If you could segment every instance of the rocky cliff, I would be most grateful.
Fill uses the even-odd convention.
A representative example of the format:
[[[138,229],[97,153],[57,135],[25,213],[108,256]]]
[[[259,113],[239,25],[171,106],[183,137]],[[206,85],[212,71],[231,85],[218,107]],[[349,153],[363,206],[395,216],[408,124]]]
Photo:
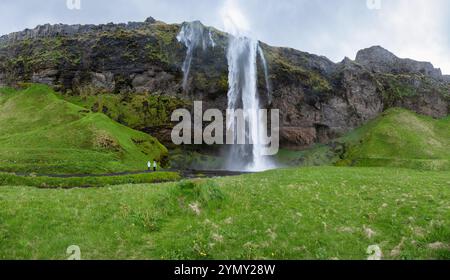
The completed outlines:
[[[30,30],[9,34],[0,38],[0,86],[28,82],[49,84],[69,96],[81,96],[85,100],[102,100],[102,96],[115,96],[116,104],[106,106],[105,102],[95,101],[89,103],[93,111],[102,111],[122,123],[141,130],[154,133],[164,142],[169,142],[170,123],[167,118],[173,108],[190,106],[192,100],[203,100],[206,108],[227,108],[228,70],[226,56],[228,35],[218,30],[206,27],[214,44],[206,47],[193,49],[189,76],[183,89],[183,68],[187,47],[176,39],[183,24],[166,24],[150,18],[143,22],[133,22],[126,24],[86,25],[43,25]],[[259,80],[259,92],[266,107],[281,109],[281,140],[284,147],[303,148],[319,142],[323,143],[365,123],[390,107],[402,107],[437,118],[449,115],[450,78],[429,63],[400,58],[380,47],[373,47],[359,51],[354,61],[346,58],[341,63],[334,63],[326,58],[292,49],[274,47],[261,43],[269,68],[271,91],[267,92],[262,71]],[[143,115],[141,119],[133,121],[127,114]],[[163,121],[152,118],[152,114],[163,115]],[[148,98],[164,101],[149,104]]]

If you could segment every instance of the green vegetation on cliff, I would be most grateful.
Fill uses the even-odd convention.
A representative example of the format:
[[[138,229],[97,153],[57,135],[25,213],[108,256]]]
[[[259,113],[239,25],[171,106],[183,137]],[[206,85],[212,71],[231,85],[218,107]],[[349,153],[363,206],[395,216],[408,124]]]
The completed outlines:
[[[139,94],[125,94],[93,93],[85,92],[80,95],[61,95],[65,100],[96,112],[100,112],[105,114],[112,119],[131,128],[138,130],[143,130],[150,127],[166,126],[171,125],[171,115],[174,110],[189,105],[187,101],[182,100],[178,98],[165,95],[145,93]]]
[[[146,168],[147,161],[155,159],[164,163],[168,153],[167,149],[154,138],[144,133],[136,131],[117,123],[100,113],[94,113],[81,107],[60,99],[49,87],[41,85],[33,85],[23,90],[0,89],[0,171],[48,174],[89,173],[103,173],[142,170]]]
[[[332,92],[332,86],[328,80],[320,73],[315,70],[305,68],[310,62],[313,59],[304,53],[299,52],[295,54],[301,57],[295,57],[295,61],[288,55],[282,53],[285,49],[271,47],[266,50],[267,61],[271,68],[272,75],[276,75],[277,82],[282,83],[295,81],[299,83],[303,83],[308,89],[317,94],[327,94]]]

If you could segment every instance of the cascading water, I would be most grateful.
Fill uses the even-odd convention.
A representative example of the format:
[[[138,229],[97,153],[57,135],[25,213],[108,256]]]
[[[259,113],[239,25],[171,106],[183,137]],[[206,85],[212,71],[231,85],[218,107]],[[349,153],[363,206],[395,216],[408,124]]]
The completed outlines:
[[[259,45],[260,42],[242,34],[248,34],[250,29],[246,17],[241,11],[238,0],[226,0],[221,10],[221,14],[225,30],[230,34],[229,39],[228,51],[227,55],[229,72],[228,79],[229,88],[228,95],[228,109],[232,110],[241,109],[243,110],[245,122],[245,144],[235,144],[230,147],[226,168],[230,170],[261,171],[273,168],[274,166],[268,158],[263,155],[263,135],[267,130],[267,124],[266,119],[259,116],[258,112],[261,107],[257,84],[258,84],[258,55],[264,71],[267,93],[267,102],[270,103],[270,88],[267,63],[262,49]],[[228,131],[232,130],[235,143],[237,143],[239,136],[238,123],[234,117],[227,120],[227,127]]]
[[[238,36],[230,36],[227,56],[229,69],[228,81],[229,85],[228,98],[228,109],[234,110],[239,109],[243,109],[246,130],[245,135],[246,144],[233,144],[230,149],[227,165],[227,169],[232,170],[260,171],[269,169],[273,167],[269,159],[263,156],[262,149],[262,134],[266,131],[261,127],[267,125],[265,119],[260,118],[258,111],[261,107],[257,87],[257,76],[258,78],[257,60],[258,54],[261,59],[265,73],[266,87],[268,91],[270,90],[267,66],[263,52],[259,45],[258,41],[246,37]],[[237,123],[235,118],[230,118],[227,123],[228,129],[232,128],[234,133],[233,137],[236,143],[238,138]]]
[[[180,32],[177,37],[177,40],[185,45],[187,49],[186,52],[186,56],[182,67],[183,75],[183,88],[186,92],[187,88],[188,80],[191,69],[192,60],[194,55],[195,50],[200,47],[201,47],[204,52],[208,47],[215,47],[215,43],[212,37],[211,30],[204,27],[202,23],[198,21],[184,23],[182,27]]]
[[[265,58],[264,53],[261,47],[258,44],[258,49],[259,57],[260,57],[264,72],[265,82],[266,83],[267,99],[268,103],[271,103],[271,88],[270,84],[268,68],[266,59]]]

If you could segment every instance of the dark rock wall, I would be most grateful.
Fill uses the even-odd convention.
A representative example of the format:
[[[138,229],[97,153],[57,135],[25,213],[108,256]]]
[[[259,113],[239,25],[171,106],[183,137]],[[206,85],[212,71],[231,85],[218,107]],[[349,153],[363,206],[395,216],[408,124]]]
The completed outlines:
[[[181,69],[187,49],[175,39],[182,25],[169,25],[150,19],[142,23],[94,25],[46,25],[0,37],[0,85],[12,85],[22,82],[46,83],[67,94],[131,94],[144,93],[168,95],[185,101],[204,100],[205,108],[218,108],[225,110],[227,106],[227,86],[228,70],[226,57],[227,35],[213,28],[212,34],[217,46],[194,52],[187,92],[182,89],[183,74]],[[271,93],[267,96],[263,73],[259,71],[259,93],[266,107],[280,109],[281,137],[282,145],[288,147],[303,148],[319,142],[324,143],[376,117],[383,111],[391,107],[402,107],[437,118],[447,116],[449,111],[450,86],[448,76],[444,76],[429,63],[397,58],[395,55],[380,47],[374,47],[359,51],[354,62],[347,58],[337,64],[323,57],[287,48],[277,48],[261,43],[269,66]],[[150,126],[144,130],[158,133],[158,129]],[[163,132],[165,139],[168,134],[167,130]]]

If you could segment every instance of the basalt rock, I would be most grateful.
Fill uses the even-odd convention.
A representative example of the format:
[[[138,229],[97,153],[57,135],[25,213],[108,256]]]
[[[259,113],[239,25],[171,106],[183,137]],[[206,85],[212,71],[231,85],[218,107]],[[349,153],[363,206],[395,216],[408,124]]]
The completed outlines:
[[[184,91],[182,68],[186,53],[186,46],[177,40],[182,24],[167,24],[150,18],[143,22],[132,22],[125,24],[85,25],[45,25],[0,37],[0,86],[13,85],[22,82],[34,82],[52,85],[58,90],[72,94],[115,94],[123,96],[121,103],[136,102],[130,95],[139,94],[165,95],[182,100],[179,104],[191,104],[193,100],[204,100],[204,110],[215,107],[225,111],[227,106],[228,72],[226,53],[229,35],[212,28],[210,35],[215,44],[193,51],[190,74]],[[359,126],[376,117],[385,110],[392,107],[402,107],[437,118],[447,116],[449,112],[450,78],[444,75],[430,63],[399,58],[381,47],[374,47],[359,51],[354,61],[346,58],[340,64],[323,57],[288,48],[279,48],[260,43],[269,67],[271,92],[267,93],[262,66],[258,65],[259,70],[258,85],[260,98],[265,107],[280,109],[281,139],[282,147],[304,148],[315,143],[325,143]],[[139,129],[154,133],[167,141],[171,123],[156,126],[149,120],[148,125],[139,124]],[[136,110],[149,111],[153,110],[146,101],[132,104]],[[122,115],[118,116],[111,113],[111,108],[95,108],[126,124]],[[157,109],[165,110],[162,103]]]
[[[422,74],[439,80],[443,79],[442,73],[440,69],[436,69],[430,62],[420,62],[409,59],[402,59],[397,57],[393,54],[380,46],[375,46],[370,48],[364,49],[359,51],[356,56],[356,62],[362,65],[366,68],[374,72],[382,73],[401,74]]]

